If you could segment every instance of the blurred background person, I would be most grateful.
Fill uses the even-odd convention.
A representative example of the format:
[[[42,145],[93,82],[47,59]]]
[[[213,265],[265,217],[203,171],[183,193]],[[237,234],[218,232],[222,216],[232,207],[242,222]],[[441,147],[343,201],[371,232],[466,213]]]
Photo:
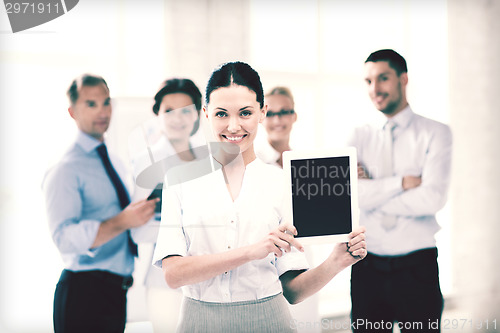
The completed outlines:
[[[199,124],[199,117],[201,106],[201,92],[191,79],[181,78],[172,78],[164,81],[155,95],[152,110],[156,116],[157,126],[160,130],[161,134],[152,145],[150,152],[156,162],[162,164],[161,171],[151,176],[156,179],[152,183],[158,183],[151,196],[162,198],[161,192],[164,186],[162,183],[166,172],[170,169],[195,160],[199,151],[195,148],[205,142],[198,134]],[[174,332],[176,327],[183,294],[179,290],[168,288],[160,270],[154,269],[151,262],[160,224],[161,204],[157,206],[155,217],[146,226],[134,230],[132,234],[135,241],[140,243],[140,251],[141,259],[146,261],[146,270],[144,280],[149,318],[152,323],[155,332]],[[137,167],[149,161],[149,153],[134,158],[132,163]]]
[[[291,150],[290,143],[290,137],[293,126],[297,119],[297,114],[295,111],[295,104],[292,92],[288,87],[282,86],[278,86],[271,89],[265,96],[265,103],[268,107],[266,117],[263,122],[264,131],[259,131],[255,149],[257,157],[266,163],[283,168],[282,153]],[[319,294],[314,294],[303,302],[294,305],[290,305],[290,309],[293,319],[298,323],[297,328],[298,332],[321,332],[321,327],[317,324],[320,322],[319,307]],[[305,252],[307,260],[311,263],[313,262],[313,251],[311,249]]]
[[[270,90],[265,96],[265,102],[268,106],[268,110],[263,125],[267,134],[267,138],[260,137],[256,145],[256,153],[258,157],[266,163],[282,167],[282,154],[284,151],[291,150],[290,145],[290,135],[293,125],[297,119],[297,115],[294,109],[295,106],[293,96],[289,88],[279,86]]]
[[[55,290],[53,320],[55,332],[123,332],[125,328],[127,291],[132,285],[132,273],[134,269],[134,258],[137,254],[137,245],[132,242],[129,229],[143,225],[153,217],[156,200],[142,200],[130,204],[129,194],[125,186],[126,174],[123,164],[112,154],[108,154],[104,139],[104,135],[108,129],[112,112],[109,89],[105,80],[99,76],[85,74],[73,80],[67,92],[70,103],[68,110],[79,130],[75,141],[58,164],[48,171],[43,184],[49,227],[53,240],[61,254],[65,266]]]
[[[394,50],[384,49],[371,53],[365,62],[365,80],[369,96],[377,110],[383,115],[379,122],[356,128],[349,143],[357,149],[358,160],[360,224],[367,227],[367,242],[371,249],[364,261],[352,267],[351,284],[352,316],[353,323],[360,319],[369,322],[378,322],[421,325],[421,329],[414,331],[438,332],[443,308],[443,298],[440,287],[437,258],[438,254],[435,235],[440,228],[435,215],[446,203],[450,177],[452,146],[452,136],[449,126],[414,113],[407,100],[408,71],[406,60]],[[373,330],[358,326],[353,328],[354,332],[392,332],[392,326]],[[429,323],[437,324],[429,328]],[[403,328],[401,332],[411,332]]]

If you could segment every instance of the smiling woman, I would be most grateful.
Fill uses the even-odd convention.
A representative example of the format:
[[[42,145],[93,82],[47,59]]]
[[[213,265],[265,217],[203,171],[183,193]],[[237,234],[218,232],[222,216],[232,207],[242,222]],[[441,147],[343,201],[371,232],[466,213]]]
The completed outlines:
[[[151,183],[145,190],[145,195],[161,197],[162,189],[168,185],[164,181],[165,172],[185,167],[192,162],[200,158],[202,151],[199,147],[200,143],[197,139],[199,126],[199,117],[202,103],[201,92],[192,80],[185,78],[169,78],[163,82],[154,96],[154,104],[151,111],[156,115],[155,122],[163,135],[156,139],[148,151],[133,157],[132,163],[137,170],[145,173],[136,177],[137,184],[143,184],[139,179],[145,175]],[[159,218],[161,211],[161,202],[159,202],[155,210],[155,218],[148,222],[146,227],[133,230],[132,235],[134,241],[141,244],[141,253],[148,265],[145,272],[144,283],[146,287],[146,298],[148,314],[155,332],[174,332],[176,327],[182,295],[179,291],[168,288],[160,270],[154,268],[151,264],[152,256],[160,225]],[[151,155],[157,163],[152,165],[147,164],[151,161]],[[151,166],[150,170],[157,171],[148,174],[148,170],[145,165]],[[136,193],[143,191],[136,188]],[[155,169],[159,164],[161,168]]]
[[[213,125],[212,128],[215,136],[223,142],[229,142],[237,145],[240,149],[243,158],[247,163],[255,159],[255,154],[253,150],[253,142],[257,134],[258,124],[262,122],[265,116],[265,108],[261,108],[256,99],[256,93],[244,86],[234,84],[228,87],[220,88],[212,92],[211,97],[211,101],[204,109],[206,116]]]
[[[292,319],[286,302],[297,303],[317,292],[342,270],[363,258],[366,254],[364,230],[360,228],[349,235],[349,243],[337,244],[327,259],[317,267],[310,270],[301,245],[295,238],[297,231],[289,222],[289,213],[285,207],[284,178],[281,170],[266,164],[256,158],[253,146],[258,126],[265,118],[266,108],[264,104],[262,87],[258,73],[243,62],[226,63],[214,71],[207,85],[204,114],[217,141],[235,146],[241,151],[237,159],[225,159],[223,153],[210,158],[221,167],[205,176],[167,188],[163,195],[162,221],[154,256],[155,265],[162,268],[166,282],[172,288],[182,287],[185,297],[178,332],[234,331],[269,332],[293,332]]]
[[[264,105],[264,99],[262,86],[258,74],[249,65],[239,62],[225,64],[213,73],[207,85],[206,92],[206,105],[204,109],[205,114],[212,125],[213,134],[223,142],[230,142],[239,146],[243,159],[248,162],[256,158],[253,149],[253,144],[257,131],[258,124],[264,120],[266,109]]]

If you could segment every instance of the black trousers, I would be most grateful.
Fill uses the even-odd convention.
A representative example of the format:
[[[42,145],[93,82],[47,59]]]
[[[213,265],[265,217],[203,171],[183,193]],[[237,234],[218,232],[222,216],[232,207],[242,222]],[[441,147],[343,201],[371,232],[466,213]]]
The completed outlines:
[[[124,277],[103,271],[95,271],[75,272],[63,270],[55,291],[53,320],[55,333],[103,332],[110,333],[123,333],[126,321],[126,293],[132,282],[132,277]]]
[[[352,326],[354,332],[392,332],[393,327],[398,326],[402,332],[440,332],[440,323],[443,306],[443,298],[440,290],[436,248],[432,248],[413,252],[404,256],[379,256],[369,253],[366,258],[353,266],[351,278]]]

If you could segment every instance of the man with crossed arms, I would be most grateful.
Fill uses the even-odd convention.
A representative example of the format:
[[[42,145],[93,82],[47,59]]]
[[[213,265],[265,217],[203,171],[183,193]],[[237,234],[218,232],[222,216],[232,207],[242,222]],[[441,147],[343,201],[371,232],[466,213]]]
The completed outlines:
[[[356,146],[358,153],[359,203],[361,211],[360,224],[366,226],[367,243],[370,252],[364,260],[353,266],[351,280],[352,322],[372,323],[354,327],[354,332],[391,332],[393,326],[403,327],[402,332],[410,332],[404,328],[411,325],[418,331],[438,331],[443,307],[443,298],[440,290],[435,235],[440,228],[434,215],[445,205],[450,179],[452,138],[449,126],[414,113],[407,102],[406,91],[408,80],[407,66],[404,58],[393,50],[380,50],[370,54],[365,63],[365,79],[370,97],[374,105],[384,116],[379,124],[367,125],[356,129],[348,145]]]

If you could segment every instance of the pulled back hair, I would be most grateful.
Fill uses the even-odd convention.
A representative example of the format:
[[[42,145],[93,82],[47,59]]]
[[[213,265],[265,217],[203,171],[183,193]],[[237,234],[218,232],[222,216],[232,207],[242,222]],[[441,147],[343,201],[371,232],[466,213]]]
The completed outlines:
[[[201,107],[201,92],[192,80],[184,78],[173,78],[165,81],[161,85],[159,90],[154,97],[155,102],[152,108],[153,112],[158,115],[160,106],[164,96],[175,93],[182,93],[188,95],[192,100],[199,114]]]
[[[67,91],[67,95],[71,104],[74,105],[79,97],[79,92],[83,86],[97,86],[103,84],[109,92],[109,88],[105,80],[101,76],[90,74],[82,74],[82,75],[74,79],[69,87]]]
[[[158,116],[160,106],[164,97],[169,94],[180,93],[188,95],[191,99],[197,110],[198,118],[195,123],[192,131],[190,135],[193,135],[198,130],[199,126],[199,118],[201,107],[201,92],[191,79],[183,78],[174,78],[164,81],[161,86],[159,90],[154,97],[155,102],[151,110]]]
[[[256,93],[256,99],[262,109],[264,105],[264,95],[262,85],[259,74],[248,64],[241,62],[228,62],[220,66],[213,71],[208,81],[205,96],[205,101],[207,105],[210,100],[210,96],[213,91],[220,88],[227,87],[233,84],[243,86]]]
[[[366,59],[365,63],[370,62],[387,61],[390,67],[395,70],[398,76],[403,73],[407,73],[408,70],[406,61],[400,54],[395,51],[391,49],[383,49],[374,52],[370,54],[368,58]]]
[[[295,107],[294,100],[293,96],[290,89],[286,87],[282,86],[278,86],[273,88],[267,93],[266,93],[265,97],[267,97],[275,95],[281,95],[287,97],[291,100],[293,109]]]

